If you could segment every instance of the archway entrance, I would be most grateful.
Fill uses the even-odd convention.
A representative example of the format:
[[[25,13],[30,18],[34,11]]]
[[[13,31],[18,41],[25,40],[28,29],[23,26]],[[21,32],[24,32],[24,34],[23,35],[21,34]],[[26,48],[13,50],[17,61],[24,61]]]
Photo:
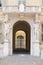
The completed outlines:
[[[19,21],[15,23],[13,27],[13,53],[29,53],[30,55],[30,42],[31,38],[30,40],[31,29],[29,24],[25,21]]]

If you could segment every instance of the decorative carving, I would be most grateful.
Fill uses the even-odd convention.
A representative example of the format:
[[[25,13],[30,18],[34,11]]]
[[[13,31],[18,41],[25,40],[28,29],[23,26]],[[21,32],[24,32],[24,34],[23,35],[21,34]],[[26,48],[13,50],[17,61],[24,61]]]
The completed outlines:
[[[19,16],[20,20],[22,20],[24,18],[25,14],[24,13],[20,13]]]
[[[8,15],[5,15],[4,20],[5,23],[7,23],[8,19]]]

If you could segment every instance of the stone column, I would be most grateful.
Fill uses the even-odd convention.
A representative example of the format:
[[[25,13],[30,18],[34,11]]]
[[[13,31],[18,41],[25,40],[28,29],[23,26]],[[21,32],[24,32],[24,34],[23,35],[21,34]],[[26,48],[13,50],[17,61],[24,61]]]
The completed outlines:
[[[39,43],[39,33],[40,23],[38,18],[38,14],[35,15],[34,27],[34,35],[33,46],[33,55],[36,56],[40,56],[40,52]]]
[[[3,50],[4,56],[7,56],[9,53],[8,44],[7,33],[8,32],[7,29],[8,31],[7,25],[8,17],[9,16],[5,15],[4,22],[4,46]]]

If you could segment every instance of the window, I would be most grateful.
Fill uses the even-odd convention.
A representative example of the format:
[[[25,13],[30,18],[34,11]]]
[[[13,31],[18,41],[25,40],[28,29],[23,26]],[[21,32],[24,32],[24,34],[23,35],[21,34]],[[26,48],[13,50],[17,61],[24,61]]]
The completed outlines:
[[[43,33],[42,35],[42,42],[43,40]]]
[[[25,0],[19,0],[19,4],[24,4],[25,6]]]
[[[42,33],[41,31],[42,42],[43,40],[43,23],[41,27]]]
[[[1,0],[0,1],[0,8],[1,6]]]
[[[43,0],[42,1],[42,7],[43,5]]]

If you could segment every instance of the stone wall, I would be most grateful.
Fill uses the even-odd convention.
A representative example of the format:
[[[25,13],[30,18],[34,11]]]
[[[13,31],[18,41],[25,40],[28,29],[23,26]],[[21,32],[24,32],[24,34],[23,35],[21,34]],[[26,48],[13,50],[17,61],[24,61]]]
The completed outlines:
[[[40,39],[39,39],[40,36],[38,35],[41,34],[39,33],[40,30],[39,28],[40,28],[40,22],[38,18],[38,14],[35,15],[35,14],[26,14],[24,15],[24,14],[20,14],[18,15],[18,14],[8,14],[7,16],[4,17],[4,22],[3,23],[4,23],[4,25],[6,25],[7,28],[6,34],[4,33],[5,36],[3,37],[6,38],[9,41],[6,43],[6,41],[5,40],[3,45],[2,52],[1,52],[1,49],[0,51],[2,56],[8,56],[8,55],[13,55],[13,48],[12,45],[13,45],[13,40],[12,39],[13,39],[13,26],[18,21],[21,20],[21,21],[23,20],[30,24],[31,27],[31,46],[30,46],[30,55],[33,55],[33,56],[40,56],[40,47],[39,47],[40,45],[39,45]],[[2,55],[2,53],[4,53],[4,55]],[[5,29],[4,29],[4,32],[5,32]],[[6,18],[8,16],[8,18]],[[43,56],[42,54],[41,55]],[[6,47],[8,47],[6,48]],[[8,50],[6,51],[6,50]],[[5,53],[5,52],[7,52]],[[8,25],[8,26],[7,25]],[[42,53],[42,52],[41,52]]]
[[[23,14],[23,18],[21,17],[20,19],[19,15],[15,16],[16,15],[11,16],[13,15],[9,15],[9,19],[10,19],[8,24],[10,24],[9,31],[10,33],[7,34],[7,37],[10,43],[9,44],[9,55],[12,55],[13,53],[13,48],[12,47],[13,43],[12,39],[13,37],[13,26],[16,22],[20,20],[24,20],[28,22],[26,23],[29,23],[31,27],[31,40],[30,53],[31,55],[38,56],[40,55],[39,42],[39,30],[36,29],[39,29],[38,25],[39,27],[39,23],[37,23],[34,17],[34,15],[33,15],[29,17],[29,15],[26,15],[25,18]],[[31,14],[30,13],[30,15],[31,15]],[[13,16],[14,16],[14,17],[13,18]],[[33,52],[34,52],[34,53],[33,54]]]

